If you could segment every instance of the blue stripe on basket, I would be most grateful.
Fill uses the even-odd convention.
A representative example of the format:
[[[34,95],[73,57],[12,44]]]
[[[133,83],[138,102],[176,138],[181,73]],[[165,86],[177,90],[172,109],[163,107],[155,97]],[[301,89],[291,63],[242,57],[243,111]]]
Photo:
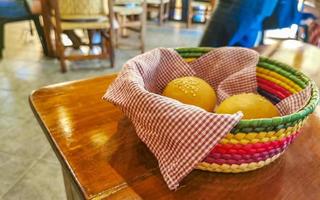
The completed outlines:
[[[259,87],[258,88],[257,90],[259,94],[263,96],[269,100],[274,104],[276,104],[280,102],[282,100],[280,99],[276,96],[264,90]]]

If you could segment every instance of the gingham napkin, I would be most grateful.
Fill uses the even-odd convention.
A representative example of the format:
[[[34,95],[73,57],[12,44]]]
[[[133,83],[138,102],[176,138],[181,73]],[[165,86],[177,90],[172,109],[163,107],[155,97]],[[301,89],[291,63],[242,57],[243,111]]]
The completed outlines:
[[[179,186],[179,182],[201,161],[205,158],[222,137],[226,134],[238,123],[242,116],[242,112],[231,115],[225,114],[225,115],[210,113],[202,109],[195,106],[182,104],[178,101],[160,95],[167,84],[172,80],[179,77],[188,76],[197,76],[205,80],[215,88],[218,94],[220,100],[235,93],[250,92],[255,92],[257,85],[255,75],[255,68],[260,56],[254,51],[242,48],[230,48],[229,47],[216,49],[190,63],[186,63],[173,49],[166,49],[162,48],[156,49],[136,57],[127,62],[115,81],[110,85],[104,98],[119,107],[130,119],[135,127],[137,134],[153,153],[156,157],[158,161],[160,169],[165,181],[170,189],[175,189]]]
[[[282,116],[291,114],[298,111],[306,105],[309,101],[311,97],[311,84],[309,84],[306,88],[299,92],[295,94],[291,95],[277,103],[276,106]]]

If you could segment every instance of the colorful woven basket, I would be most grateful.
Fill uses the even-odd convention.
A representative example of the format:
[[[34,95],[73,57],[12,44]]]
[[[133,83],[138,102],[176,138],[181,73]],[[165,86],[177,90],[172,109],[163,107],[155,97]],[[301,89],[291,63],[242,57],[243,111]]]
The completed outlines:
[[[206,158],[195,168],[199,169],[216,172],[234,173],[250,171],[260,168],[270,163],[278,158],[286,149],[299,133],[299,131],[307,119],[308,115],[313,112],[318,102],[318,89],[314,83],[305,75],[291,67],[282,63],[266,58],[261,57],[257,67],[257,72],[258,92],[275,104],[287,97],[304,89],[307,85],[311,84],[312,88],[312,93],[311,98],[306,106],[299,111],[290,115],[272,118],[257,119],[249,120],[241,120],[237,126],[219,142]],[[212,50],[211,48],[180,48],[175,50],[188,62],[191,61]]]

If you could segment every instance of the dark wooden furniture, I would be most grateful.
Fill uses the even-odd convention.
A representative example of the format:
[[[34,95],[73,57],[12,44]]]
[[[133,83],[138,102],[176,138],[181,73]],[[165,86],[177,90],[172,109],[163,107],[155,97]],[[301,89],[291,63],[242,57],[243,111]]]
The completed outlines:
[[[128,37],[127,29],[128,30],[137,33],[139,38],[140,42],[138,46],[142,54],[145,50],[146,28],[146,21],[147,5],[145,0],[117,0],[119,1],[115,1],[113,9],[115,14],[115,18],[116,20],[119,24],[119,30],[116,30],[116,46],[119,47],[121,42],[120,43],[119,38],[120,34],[123,37]],[[126,42],[127,43],[122,43],[121,45],[129,46],[130,45]]]
[[[320,107],[316,109],[316,113],[310,117],[301,134],[283,156],[268,166],[252,172],[237,174],[229,174],[213,173],[195,170],[184,179],[177,191],[170,191],[163,180],[158,167],[156,160],[145,145],[139,140],[130,121],[116,108],[112,104],[105,102],[101,98],[109,84],[117,77],[113,74],[90,79],[70,82],[48,86],[35,91],[30,95],[30,104],[33,111],[58,158],[63,169],[68,199],[204,199],[285,199],[290,200],[301,199],[316,200],[320,199],[320,136],[319,132],[320,126]],[[286,58],[291,55],[299,55],[296,64],[320,85],[320,62],[311,58],[320,59],[320,49],[294,41],[280,44],[271,55],[287,63]],[[270,49],[264,47],[259,49],[266,55],[270,53]]]
[[[51,57],[54,58],[58,56],[55,54],[55,50],[51,36],[52,36],[51,32],[53,28],[51,25],[50,8],[48,0],[38,0],[40,3],[42,20],[43,20],[43,27],[44,35],[48,52],[48,57]],[[79,47],[81,44],[81,39],[72,31],[65,31],[64,33],[67,35],[72,42],[74,48],[79,48]]]
[[[40,17],[39,13],[32,13],[33,9],[32,7],[30,8],[26,1],[27,0],[8,0],[0,2],[0,12],[1,10],[4,12],[0,13],[0,59],[1,59],[3,55],[3,51],[5,47],[5,32],[4,28],[5,24],[11,23],[14,22],[30,20],[34,22],[40,41],[43,48],[44,55],[48,55],[48,48],[47,48],[45,36],[43,28],[40,22]]]
[[[77,61],[77,60],[98,59],[110,58],[111,67],[114,67],[114,47],[113,40],[114,34],[113,23],[110,23],[114,20],[113,5],[113,1],[95,0],[84,0],[80,1],[70,0],[46,0],[46,10],[48,28],[53,30],[55,34],[55,40],[56,54],[60,61],[61,68],[61,72],[67,72],[66,60]],[[100,52],[96,54],[89,51],[87,54],[72,54],[68,55],[65,51],[68,46],[63,43],[61,35],[65,32],[77,30],[76,29],[89,30],[89,43],[81,43],[80,45],[89,46],[91,50],[93,46],[100,46]],[[102,39],[97,43],[92,43],[91,41],[93,32],[99,33]],[[50,38],[50,33],[48,33],[47,37]]]
[[[50,13],[49,15],[50,10],[49,5],[47,1],[48,0],[40,0],[41,8],[41,14],[43,21],[43,29],[46,42],[46,44],[48,51],[48,56],[51,57],[55,57],[54,49],[51,38],[51,31],[52,27],[50,25]]]
[[[152,11],[157,11],[158,15],[158,24],[159,26],[163,25],[164,20],[167,20],[169,18],[170,0],[146,0],[147,4],[147,10],[149,15],[150,15]]]

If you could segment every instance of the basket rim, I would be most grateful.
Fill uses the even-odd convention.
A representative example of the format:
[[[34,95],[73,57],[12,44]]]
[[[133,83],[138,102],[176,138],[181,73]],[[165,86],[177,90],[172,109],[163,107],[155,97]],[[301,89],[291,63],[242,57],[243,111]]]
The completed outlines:
[[[314,81],[302,72],[297,70],[289,65],[266,57],[260,56],[259,63],[265,63],[273,65],[279,67],[292,75],[307,85],[310,84],[312,93],[309,102],[300,110],[292,114],[278,117],[268,118],[250,119],[240,120],[240,121],[233,130],[232,132],[241,132],[240,129],[252,127],[267,127],[288,124],[290,127],[294,121],[302,120],[314,111],[318,103],[319,99],[319,91]],[[190,58],[199,57],[216,48],[208,47],[184,47],[180,48],[174,48],[182,57],[186,58]],[[301,86],[301,83],[297,83],[293,80],[296,84]],[[291,79],[292,81],[291,77],[285,77]]]

